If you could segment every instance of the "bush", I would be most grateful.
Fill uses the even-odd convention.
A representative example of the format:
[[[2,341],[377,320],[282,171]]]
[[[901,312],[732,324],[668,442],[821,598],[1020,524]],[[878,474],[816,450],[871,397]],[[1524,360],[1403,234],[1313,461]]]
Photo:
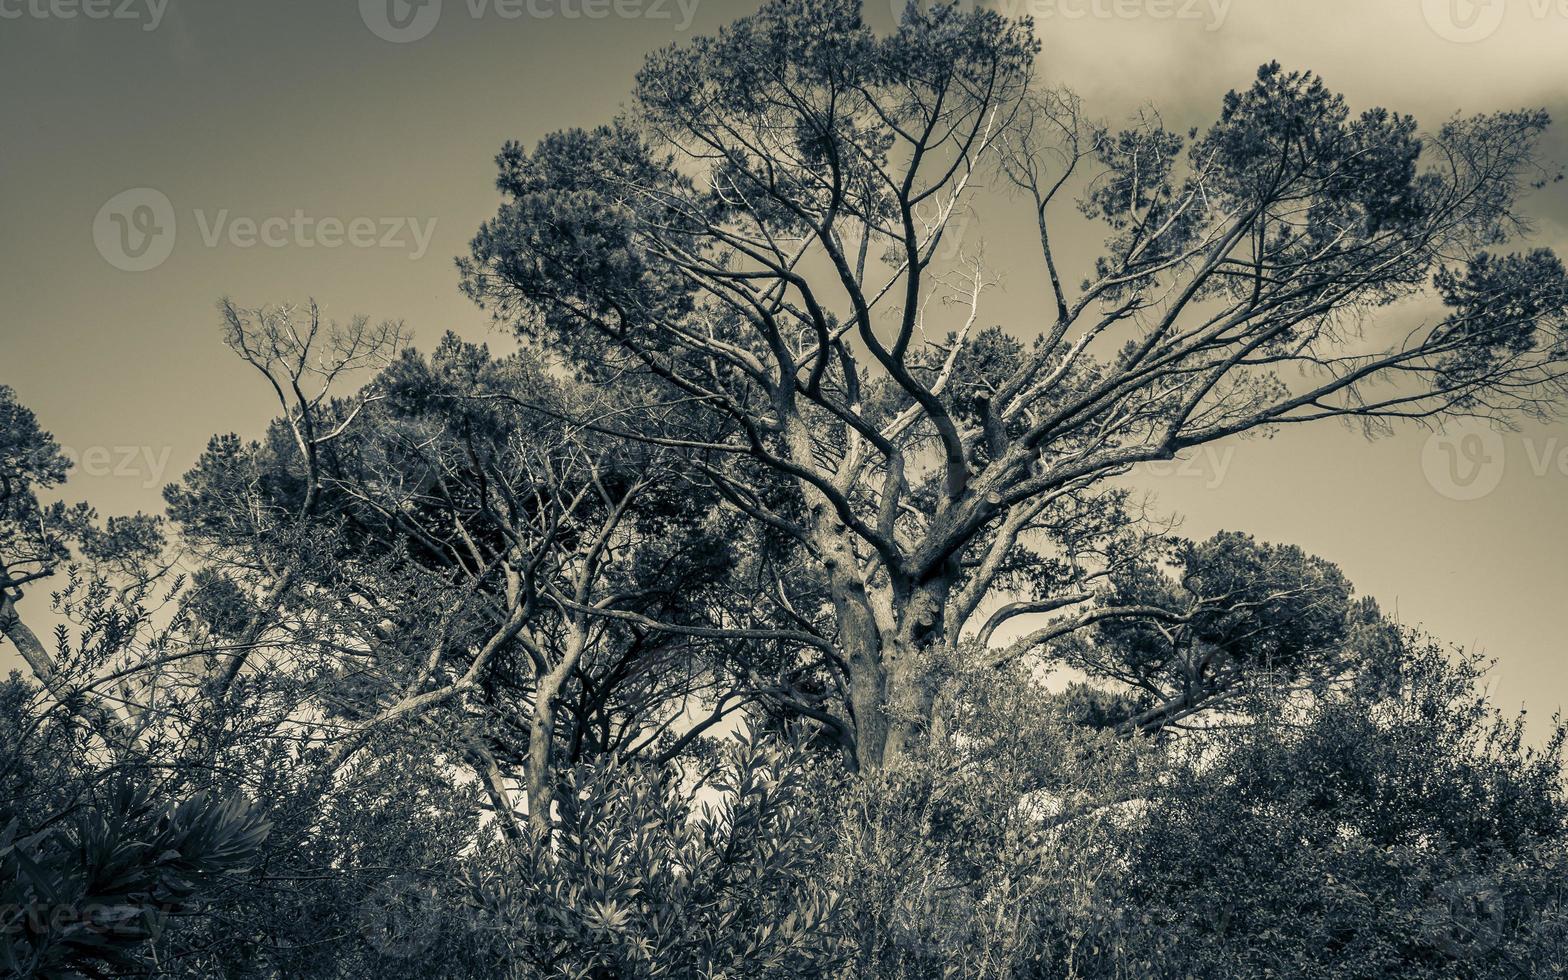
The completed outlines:
[[[1556,975],[1562,968],[1568,898],[1561,872],[1568,867],[1568,808],[1563,796],[1562,727],[1555,727],[1542,751],[1523,747],[1523,719],[1505,719],[1490,707],[1479,686],[1484,665],[1470,657],[1452,659],[1434,645],[1415,643],[1363,671],[1353,682],[1300,708],[1278,703],[1267,717],[1188,757],[1128,840],[1127,901],[1152,919],[1152,932],[1164,934],[1162,975],[1237,977],[1475,977]],[[1153,942],[1147,934],[1133,937],[1132,946]]]
[[[14,819],[0,832],[0,961],[13,975],[38,977],[121,976],[147,968],[147,942],[157,938],[170,916],[194,912],[217,878],[246,870],[268,832],[268,825],[240,798],[214,802],[201,793],[178,804],[154,802],[146,785],[116,780],[100,795],[41,829],[28,831]]]
[[[839,897],[822,883],[822,831],[813,821],[820,801],[810,796],[812,765],[801,751],[748,739],[727,743],[713,772],[687,781],[677,769],[617,762],[578,770],[559,802],[558,828],[550,839],[534,838],[522,849],[500,847],[473,863],[469,933],[472,975],[553,978],[669,978],[673,980],[783,980],[829,976],[843,952]]]
[[[1506,719],[1490,706],[1481,688],[1485,664],[1412,639],[1378,653],[1338,687],[1313,695],[1263,696],[1221,725],[1163,744],[1121,740],[1083,723],[1083,706],[1098,700],[1081,689],[1053,695],[1025,675],[965,678],[939,737],[912,765],[849,786],[831,873],[848,900],[856,978],[1239,978],[1482,977],[1563,975],[1568,936],[1568,805],[1564,798],[1562,726],[1555,726],[1541,750],[1525,747],[1522,719]]]

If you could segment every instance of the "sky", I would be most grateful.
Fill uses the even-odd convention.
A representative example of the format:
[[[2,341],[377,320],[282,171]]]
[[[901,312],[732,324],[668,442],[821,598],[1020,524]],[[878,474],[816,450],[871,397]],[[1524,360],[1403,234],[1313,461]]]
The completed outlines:
[[[503,142],[606,121],[624,101],[643,56],[756,9],[749,0],[0,0],[0,372],[79,464],[66,494],[112,514],[160,508],[160,488],[186,471],[213,433],[258,434],[273,410],[269,394],[222,345],[215,303],[226,295],[245,307],[316,299],[329,316],[403,320],[424,347],[448,330],[505,350],[512,342],[458,292],[453,260],[496,206],[493,157]],[[1402,621],[1498,659],[1491,682],[1499,702],[1544,717],[1568,701],[1568,666],[1562,639],[1568,568],[1568,425],[1530,423],[1517,432],[1406,430],[1376,441],[1331,424],[1211,448],[1136,477],[1193,537],[1234,528],[1325,556]],[[1076,89],[1092,114],[1112,121],[1151,105],[1176,129],[1201,124],[1267,60],[1317,71],[1356,108],[1384,104],[1434,127],[1450,116],[1541,104],[1562,120],[1543,147],[1550,161],[1568,163],[1568,0],[980,0],[998,10],[1034,16],[1041,38],[1040,79]],[[963,233],[1007,269],[985,313],[1022,333],[1040,306],[1026,227],[1005,221]],[[1535,241],[1568,254],[1568,185],[1559,184],[1528,199]],[[886,26],[903,0],[868,0],[867,19]]]

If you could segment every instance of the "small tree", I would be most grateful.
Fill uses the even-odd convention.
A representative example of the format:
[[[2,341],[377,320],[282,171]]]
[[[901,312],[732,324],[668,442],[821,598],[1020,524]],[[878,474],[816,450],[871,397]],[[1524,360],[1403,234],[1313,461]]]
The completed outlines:
[[[751,650],[822,641],[812,633],[776,621],[774,598],[750,585],[762,566],[756,549],[712,517],[709,491],[689,479],[677,450],[614,438],[572,419],[615,417],[622,395],[555,376],[531,354],[500,357],[448,334],[428,357],[402,350],[353,397],[299,402],[258,443],[216,438],[190,474],[167,491],[174,523],[205,562],[192,606],[216,646],[236,649],[219,674],[218,693],[229,700],[296,681],[295,722],[334,722],[318,778],[323,783],[376,737],[396,727],[438,722],[483,785],[505,828],[514,820],[510,782],[520,782],[535,832],[547,830],[560,772],[599,755],[671,757],[756,698]],[[334,362],[363,344],[314,340],[318,329],[295,330],[287,310],[241,312],[226,305],[231,345],[242,351],[270,350],[278,338],[307,337],[286,363]]]

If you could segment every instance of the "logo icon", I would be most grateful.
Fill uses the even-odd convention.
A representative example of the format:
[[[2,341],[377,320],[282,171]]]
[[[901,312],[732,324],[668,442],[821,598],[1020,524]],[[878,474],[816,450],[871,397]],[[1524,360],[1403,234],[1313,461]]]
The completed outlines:
[[[176,218],[174,208],[168,197],[154,188],[131,188],[114,196],[101,207],[94,219],[93,234],[94,243],[102,257],[117,269],[129,272],[148,271],[162,264],[172,252],[176,241]]]
[[[1502,435],[1483,422],[1450,422],[1444,429],[1429,436],[1422,450],[1422,468],[1427,481],[1437,492],[1450,499],[1461,501],[1477,500],[1489,495],[1500,484],[1506,469],[1506,449]]]
[[[1423,13],[1428,24],[1434,32],[1444,39],[1458,43],[1474,43],[1490,37],[1501,25],[1506,12],[1506,0],[1422,0]]]
[[[384,40],[395,43],[406,43],[423,39],[433,31],[441,16],[442,0],[360,0],[359,6],[362,20],[372,33]]]
[[[370,946],[385,956],[403,959],[416,957],[428,950],[436,941],[440,931],[439,910],[434,886],[413,876],[404,875],[385,880],[370,893],[361,909],[361,932]]]

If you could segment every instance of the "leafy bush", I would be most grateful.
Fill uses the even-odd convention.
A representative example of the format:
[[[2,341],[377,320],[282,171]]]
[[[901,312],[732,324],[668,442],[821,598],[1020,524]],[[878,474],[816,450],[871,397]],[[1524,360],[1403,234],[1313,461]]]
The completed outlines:
[[[475,975],[564,978],[656,978],[718,980],[807,978],[828,975],[843,951],[838,921],[842,901],[821,882],[822,835],[809,791],[811,766],[800,750],[742,738],[726,744],[712,773],[686,781],[676,769],[617,763],[578,770],[560,799],[558,829],[551,839],[534,838],[519,852],[478,861],[471,883],[474,918]]]
[[[1568,865],[1568,803],[1563,796],[1562,726],[1555,727],[1542,751],[1524,747],[1523,719],[1506,719],[1490,706],[1480,687],[1484,665],[1472,657],[1450,658],[1441,648],[1416,641],[1361,672],[1353,683],[1298,709],[1277,703],[1265,718],[1187,758],[1129,840],[1126,901],[1150,918],[1152,927],[1127,945],[1149,945],[1161,933],[1162,975],[1245,977],[1473,977],[1554,975],[1562,969],[1568,897],[1561,874]]]
[[[1318,694],[1264,696],[1220,726],[1163,743],[1123,740],[1084,724],[1083,705],[1097,700],[1083,688],[1052,695],[1026,674],[965,677],[943,734],[912,764],[850,785],[833,859],[833,878],[846,894],[856,978],[1224,978],[1481,977],[1562,975],[1568,941],[1568,802],[1564,795],[1562,726],[1553,727],[1543,748],[1526,747],[1522,719],[1502,717],[1481,690],[1485,664],[1409,636],[1375,654],[1338,686]]]
[[[850,977],[907,978],[1066,976],[1092,938],[1084,922],[1103,920],[1119,883],[1116,819],[1154,776],[1151,746],[1083,725],[1081,690],[1055,696],[1025,670],[966,674],[949,701],[936,737],[906,766],[868,776],[847,787],[834,846],[834,881],[847,895],[856,955]]]
[[[247,802],[237,798],[216,801],[201,793],[177,804],[155,802],[147,785],[120,781],[111,784],[98,799],[60,816],[51,826],[29,831],[13,819],[0,833],[0,961],[13,975],[42,977],[119,976],[145,967],[147,942],[157,938],[169,916],[192,912],[200,906],[204,890],[220,877],[246,870],[268,832],[268,825]]]

